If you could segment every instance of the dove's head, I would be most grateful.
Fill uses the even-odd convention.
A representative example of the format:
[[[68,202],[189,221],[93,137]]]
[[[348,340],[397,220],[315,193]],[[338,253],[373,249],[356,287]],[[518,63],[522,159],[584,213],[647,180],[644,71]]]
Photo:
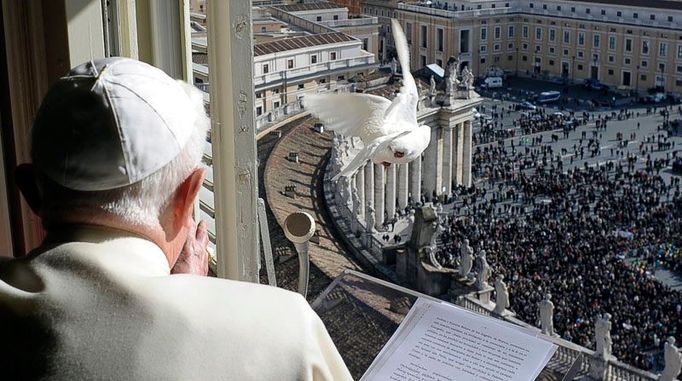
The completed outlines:
[[[393,139],[386,148],[378,152],[372,157],[372,161],[377,164],[382,164],[387,167],[393,164],[406,164],[420,157],[421,153],[426,149],[430,141],[431,133],[431,128],[425,125],[421,125],[412,131],[406,134]]]

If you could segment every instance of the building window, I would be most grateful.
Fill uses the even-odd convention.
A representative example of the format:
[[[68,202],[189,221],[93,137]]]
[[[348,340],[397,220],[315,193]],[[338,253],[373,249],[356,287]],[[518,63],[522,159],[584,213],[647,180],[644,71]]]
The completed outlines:
[[[563,34],[563,40],[564,44],[569,44],[570,42],[570,31],[564,31]]]
[[[287,59],[287,68],[289,69],[293,69],[294,67],[294,61],[293,59],[289,59],[288,61]]]
[[[668,16],[668,22],[673,22],[673,16]]]
[[[557,7],[556,5],[556,10],[559,11],[561,11],[561,7],[559,4]]]
[[[536,28],[536,34],[535,39],[537,40],[541,40],[542,38],[542,28]]]
[[[556,53],[555,52],[555,48],[554,47],[550,47],[549,49],[549,53],[552,54]]]
[[[494,44],[494,51],[500,51],[500,44]]]
[[[498,40],[501,38],[501,27],[497,26],[494,29],[494,37],[497,41]]]
[[[441,52],[444,50],[444,30],[439,28],[436,30],[437,34],[437,49],[440,53]]]
[[[523,50],[527,50],[528,48],[528,44],[524,43],[523,45],[522,43],[522,48]]]
[[[481,64],[485,64],[486,62],[486,58],[481,58],[480,61]]]
[[[590,8],[586,8],[585,12],[586,14],[590,14]]]
[[[420,67],[425,67],[426,65],[426,57],[425,55],[421,55],[420,58]]]
[[[650,16],[650,20],[655,20],[656,19],[655,14],[651,14]]]
[[[658,66],[658,71],[661,72],[665,72],[666,68],[666,67],[665,63],[659,63]]]
[[[612,69],[608,69],[608,74],[609,76],[613,76],[614,74],[614,70]]]
[[[322,21],[322,17],[321,16],[317,16],[316,19],[317,22],[321,22]]]
[[[630,65],[631,63],[631,58],[627,58],[627,56],[624,60],[624,64],[626,65]]]
[[[575,13],[576,8],[575,7],[571,7],[571,12],[574,13]]]
[[[676,86],[682,86],[682,79],[677,79],[676,82]]]
[[[682,59],[682,45],[678,45],[677,48],[677,59]]]
[[[611,50],[616,50],[616,43],[617,39],[616,36],[609,36],[608,49]]]
[[[636,19],[638,18],[638,13],[633,13],[633,18]]]
[[[578,45],[583,46],[585,43],[585,33],[583,32],[579,32],[578,35]]]
[[[525,39],[529,38],[528,37],[528,26],[526,25],[525,24],[522,28],[522,37]]]
[[[512,43],[508,43],[508,50],[512,50],[514,48],[514,44]]]
[[[513,59],[513,55],[508,55],[507,58],[508,56],[508,61],[512,61]]]
[[[550,66],[554,66],[554,60],[550,60],[548,61]]]
[[[529,3],[529,8],[534,8],[534,4],[533,3]]]
[[[633,44],[633,40],[630,38],[626,38],[625,41],[625,51],[628,52],[632,52]]]
[[[578,51],[577,54],[578,58],[583,58],[584,56],[584,52],[582,51]]]
[[[606,15],[606,10],[602,9],[601,11],[601,15],[603,16]]]
[[[583,69],[583,65],[582,64],[578,64],[577,66],[577,70],[580,71],[584,70]]]
[[[421,25],[420,32],[420,45],[422,48],[426,48],[427,46],[428,30],[426,25]]]
[[[330,60],[332,60],[332,61],[337,59],[337,53],[335,52],[330,52]]]
[[[563,51],[563,55],[566,56],[570,55],[569,54],[569,50],[568,49],[564,49]]]
[[[345,80],[345,76],[343,75],[341,75],[337,77],[337,81],[341,81]]]
[[[469,53],[470,51],[469,43],[470,35],[470,31],[468,30],[461,30],[460,33],[460,50],[459,48],[460,53]]]
[[[659,57],[666,57],[667,55],[667,43],[663,42],[660,42],[659,45]]]
[[[405,33],[408,44],[411,44],[412,42],[412,24],[408,22],[405,26]]]
[[[549,41],[551,42],[555,42],[556,38],[556,30],[554,29],[550,29],[549,32]]]
[[[647,79],[647,75],[645,74],[641,74],[640,76],[640,80],[642,81],[646,81]]]
[[[677,73],[682,73],[682,65],[678,65],[676,68]]]
[[[547,8],[547,4],[543,4],[543,9],[546,10]]]
[[[304,89],[305,88],[305,84],[299,84],[297,88],[300,90]]]
[[[480,39],[485,41],[486,39],[487,41],[487,27],[486,29],[485,27],[480,29]]]
[[[596,34],[594,35],[593,36],[593,47],[595,48],[599,48],[600,46],[600,35]]]
[[[610,63],[614,63],[615,61],[615,56],[611,55],[609,55],[608,58],[608,62]]]
[[[263,74],[265,74],[269,73],[269,64],[263,64],[262,68]]]
[[[262,115],[263,111],[262,110],[262,106],[257,106],[256,109],[256,116],[258,116]]]
[[[487,50],[487,46],[485,45],[481,45],[480,47],[480,51],[481,53],[485,53]]]
[[[649,53],[649,41],[645,40],[643,40],[642,43],[642,50],[641,50],[643,55],[648,55]]]
[[[512,25],[511,24],[508,28],[508,36],[509,38],[513,38],[514,36],[514,26]]]
[[[523,55],[522,57],[522,61],[527,61],[528,60],[527,56]]]
[[[622,12],[621,11],[617,11],[617,17],[622,17]]]
[[[441,67],[443,67],[443,63],[441,59],[436,59],[436,64]]]

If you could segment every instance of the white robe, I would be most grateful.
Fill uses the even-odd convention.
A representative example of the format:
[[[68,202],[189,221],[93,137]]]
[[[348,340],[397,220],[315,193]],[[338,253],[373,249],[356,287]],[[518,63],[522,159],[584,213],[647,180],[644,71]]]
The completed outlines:
[[[170,275],[167,260],[160,248],[148,240],[104,229],[80,228],[49,238],[43,246],[26,257],[0,264],[0,367],[3,379],[108,380],[350,380],[351,376],[320,319],[300,295],[274,287],[189,275]]]

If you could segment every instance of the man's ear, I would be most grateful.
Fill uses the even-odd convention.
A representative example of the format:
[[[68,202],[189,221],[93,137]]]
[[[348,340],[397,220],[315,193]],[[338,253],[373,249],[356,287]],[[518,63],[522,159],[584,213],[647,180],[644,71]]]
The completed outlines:
[[[201,168],[191,173],[181,184],[176,190],[173,199],[174,229],[179,231],[184,225],[188,224],[192,215],[195,200],[203,183],[205,173],[205,169]]]
[[[42,199],[36,183],[35,171],[33,165],[28,163],[24,163],[16,167],[14,175],[15,175],[15,181],[21,193],[24,197],[27,203],[34,213],[39,216],[41,215],[42,205]]]

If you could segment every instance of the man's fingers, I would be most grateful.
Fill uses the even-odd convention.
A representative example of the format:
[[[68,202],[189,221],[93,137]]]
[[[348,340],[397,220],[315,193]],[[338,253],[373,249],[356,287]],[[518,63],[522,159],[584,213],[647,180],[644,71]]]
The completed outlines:
[[[208,237],[207,224],[202,219],[197,226],[196,231],[196,240],[204,246],[208,244]]]

